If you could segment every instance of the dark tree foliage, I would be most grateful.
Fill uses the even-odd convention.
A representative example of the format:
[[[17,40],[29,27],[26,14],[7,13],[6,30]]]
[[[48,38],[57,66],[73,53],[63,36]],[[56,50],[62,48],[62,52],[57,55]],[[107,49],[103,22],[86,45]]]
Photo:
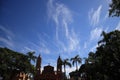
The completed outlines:
[[[104,38],[100,41],[99,42],[99,47],[97,48],[96,55],[96,59],[100,65],[101,66],[100,70],[102,71],[101,74],[103,74],[107,77],[103,77],[109,80],[118,80],[120,72],[120,31],[116,30],[114,31],[113,31],[109,33],[107,33],[103,32],[102,34]]]
[[[64,75],[64,80],[66,80],[67,79],[66,74],[66,66],[72,67],[71,66],[71,62],[70,64],[69,59],[64,59],[62,62],[62,64],[64,68],[64,73],[63,77]]]
[[[95,53],[91,52],[90,52],[87,60],[88,63],[83,64],[80,69],[81,70],[79,70],[82,75],[84,73],[86,76],[88,80],[117,80],[119,79],[120,69],[120,31],[116,30],[109,33],[102,32],[104,33],[102,33],[103,39],[98,42],[99,47],[98,45],[96,52]]]
[[[78,63],[81,63],[82,61],[82,60],[79,56],[79,55],[74,56],[76,57],[71,58],[71,60],[74,67],[74,64],[76,64],[76,70],[78,70]]]
[[[78,80],[78,77],[80,77],[79,71],[77,70],[75,71],[73,71],[69,73],[70,77],[74,78],[74,80]]]
[[[108,6],[110,6],[109,12],[109,16],[120,16],[120,0],[112,0],[112,3]]]
[[[7,48],[0,48],[0,74],[4,79],[5,80],[12,80],[16,75],[17,74],[20,72],[30,73],[28,72],[30,72],[30,68],[34,66],[31,64],[28,56],[24,54],[17,52],[14,51]]]

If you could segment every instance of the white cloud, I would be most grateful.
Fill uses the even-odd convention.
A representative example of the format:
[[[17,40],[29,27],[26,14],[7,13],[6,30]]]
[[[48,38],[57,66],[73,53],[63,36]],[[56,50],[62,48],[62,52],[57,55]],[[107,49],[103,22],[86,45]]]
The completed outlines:
[[[28,47],[23,47],[28,51],[34,51],[34,50]]]
[[[15,34],[11,33],[13,32],[8,29],[0,25],[0,29],[3,35],[4,33],[4,36],[2,37],[0,37],[0,42],[1,42],[5,44],[5,46],[9,47],[13,47],[14,45],[13,41],[14,35]]]
[[[69,42],[69,50],[74,51],[78,49],[79,49],[80,44],[79,46],[80,43],[77,35],[74,31],[71,32],[72,34],[68,36]]]
[[[103,30],[102,28],[96,28],[92,30],[90,34],[90,41],[94,40],[98,40],[99,39],[101,34]]]
[[[13,37],[14,37],[14,35],[11,31],[4,27],[0,25],[0,30],[2,30],[5,34],[10,36]]]
[[[70,29],[70,25],[73,21],[72,14],[71,10],[66,6],[64,4],[55,2],[54,0],[49,0],[47,5],[48,11],[48,15],[49,19],[51,19],[55,22],[56,26],[56,39],[57,43],[59,46],[61,51],[69,53],[78,49],[79,41],[79,39],[77,35],[74,30]],[[64,41],[63,39],[64,37]]]
[[[49,0],[47,5],[48,9],[48,17],[54,21],[56,25],[56,36],[58,40],[59,36],[59,30],[61,27],[64,28],[65,32],[65,34],[67,37],[69,33],[68,24],[70,24],[72,21],[72,19],[73,21],[71,11],[68,9],[70,8],[68,8],[63,4],[58,3],[53,0]]]
[[[40,48],[38,45],[33,42],[28,41],[29,44],[36,48]]]
[[[110,4],[112,0],[106,0],[107,3]]]
[[[50,52],[50,50],[46,44],[47,43],[43,40],[42,42],[40,39],[40,42],[36,44],[37,43],[29,42],[30,46],[31,45],[33,46],[29,49],[27,50],[32,50],[35,49],[35,51],[39,51],[37,52],[42,53],[49,54]],[[31,48],[32,48],[33,49],[31,49]]]
[[[100,5],[97,10],[94,10],[93,7],[89,13],[89,17],[90,23],[92,26],[96,26],[99,22],[101,11],[102,9],[102,5]]]
[[[49,54],[50,52],[50,51],[46,45],[43,46],[43,44],[40,48],[40,53],[42,53]]]
[[[41,53],[49,54],[51,52],[50,49],[50,45],[49,47],[50,42],[49,45],[47,39],[44,39],[44,37],[38,34],[39,42],[36,44],[40,47],[36,48],[39,49],[40,54]],[[47,37],[48,37],[48,36],[47,35]]]
[[[119,21],[115,29],[118,30],[120,30],[120,21]]]
[[[105,21],[105,20],[109,18],[109,11],[107,11],[105,15],[103,20]]]
[[[1,42],[5,43],[7,47],[13,47],[13,43],[9,40],[5,38],[1,37],[0,38],[0,42]]]
[[[84,49],[89,49],[91,51],[95,51],[96,47],[98,46],[97,43],[101,38],[102,40],[102,35],[101,37],[102,31],[108,32],[109,27],[106,27],[105,29],[101,27],[97,27],[93,29],[92,29],[90,33],[90,36],[87,41],[84,42]]]
[[[85,42],[84,45],[84,49],[88,48],[87,47],[87,42]]]

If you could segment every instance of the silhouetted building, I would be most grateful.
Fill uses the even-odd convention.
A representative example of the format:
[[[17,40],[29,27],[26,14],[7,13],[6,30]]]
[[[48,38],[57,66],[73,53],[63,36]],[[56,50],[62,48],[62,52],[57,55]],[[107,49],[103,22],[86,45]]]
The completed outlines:
[[[39,77],[41,73],[41,56],[39,55],[37,59],[36,66],[36,76],[34,77]]]
[[[62,61],[59,55],[59,58],[57,60],[57,71],[54,71],[54,67],[49,65],[45,66],[44,67],[43,71],[41,73],[41,62],[42,60],[40,54],[37,59],[36,66],[36,74],[34,78],[34,80],[62,80]]]

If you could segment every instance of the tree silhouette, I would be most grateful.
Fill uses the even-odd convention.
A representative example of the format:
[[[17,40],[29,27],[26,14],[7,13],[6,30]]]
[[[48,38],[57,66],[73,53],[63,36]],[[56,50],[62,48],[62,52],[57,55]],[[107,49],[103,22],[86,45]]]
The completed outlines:
[[[36,53],[33,51],[34,52],[29,52],[27,53],[28,59],[30,62],[32,61],[36,62],[35,61],[37,57],[33,55]]]
[[[34,57],[35,52],[34,51],[32,52],[33,51],[27,53],[27,55],[28,59],[30,63],[31,64],[31,61],[36,62],[34,61],[38,58],[35,56]],[[34,75],[34,70],[35,70],[34,66],[35,65],[30,65],[29,69],[30,67],[30,73],[33,73]]]
[[[101,73],[109,77],[109,79],[116,80],[117,80],[118,76],[119,78],[120,71],[119,73],[120,67],[119,68],[120,62],[120,53],[119,55],[120,51],[120,31],[116,30],[114,31],[113,31],[109,33],[107,33],[103,32],[102,35],[103,35],[103,39],[100,41],[99,42],[99,47],[97,48],[96,55],[97,59],[98,57],[97,61],[99,61],[99,64],[100,62],[103,68],[102,70],[104,71]]]
[[[78,70],[78,63],[81,63],[82,61],[82,59],[78,56],[80,55],[76,55],[73,59],[72,57],[71,60],[74,67],[75,62],[76,64],[76,70]]]
[[[29,67],[33,65],[29,62],[28,57],[28,56],[22,53],[16,52],[7,48],[1,48],[0,46],[0,74],[3,78],[3,80],[13,80],[13,77],[14,79],[16,75],[21,72],[26,72],[24,73],[30,72],[30,68]]]
[[[120,0],[112,0],[112,3],[108,6],[110,6],[109,12],[109,16],[120,16]]]
[[[120,31],[116,30],[108,33],[104,32],[102,32],[103,39],[98,42],[98,47],[95,49],[97,49],[95,53],[91,52],[89,53],[88,60],[89,63],[88,64],[84,64],[83,67],[80,68],[81,73],[82,72],[85,72],[87,74],[87,78],[89,78],[91,80],[98,80],[96,79],[103,80],[118,80],[120,72],[120,53],[119,55],[120,51]]]
[[[69,59],[64,59],[62,62],[62,63],[64,67],[64,80],[66,76],[66,66],[72,67],[71,66],[71,62],[70,64]]]

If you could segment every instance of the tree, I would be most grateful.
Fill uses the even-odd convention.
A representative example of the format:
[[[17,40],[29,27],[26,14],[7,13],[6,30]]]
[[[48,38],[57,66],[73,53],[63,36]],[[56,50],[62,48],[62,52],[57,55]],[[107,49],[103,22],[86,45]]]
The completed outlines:
[[[80,73],[85,73],[88,79],[91,80],[118,80],[120,72],[120,31],[117,30],[107,33],[103,31],[102,33],[103,39],[101,39],[98,43],[98,47],[96,48],[96,52],[92,53],[94,52],[90,52],[88,58],[88,62],[87,64],[83,64],[80,69],[79,68]]]
[[[120,51],[120,31],[116,30],[109,33],[102,32],[104,33],[102,33],[103,37],[104,38],[100,41],[99,42],[99,47],[97,49],[96,53],[96,57],[101,57],[99,58],[98,58],[99,64],[100,62],[102,67],[101,71],[102,69],[102,74],[106,75],[109,80],[114,80],[112,79],[117,80],[118,76],[119,78],[120,71],[119,73],[120,67],[120,53],[119,55]]]
[[[78,70],[78,63],[81,63],[82,61],[82,59],[78,56],[80,55],[76,55],[73,59],[72,57],[71,60],[74,67],[75,62],[76,64],[76,70]]]
[[[120,16],[120,0],[112,0],[112,3],[108,6],[110,6],[109,12],[109,16]]]
[[[33,51],[29,52],[28,51],[27,56],[29,61],[31,65],[29,66],[30,70],[30,74],[31,73],[35,74],[34,70],[35,72],[35,69],[34,65],[32,65],[31,61],[33,61],[34,63],[37,58],[38,57],[34,56],[35,52]]]
[[[32,65],[29,60],[27,55],[26,55],[22,53],[16,52],[7,48],[0,48],[0,74],[3,78],[5,80],[13,80],[14,77],[21,72],[27,73],[30,72],[30,68],[28,67],[32,66]]]
[[[34,51],[32,52],[28,52],[27,55],[30,62],[32,61],[36,62],[35,61],[37,57],[33,55],[36,53]]]
[[[71,62],[70,64],[69,59],[64,59],[62,62],[62,63],[64,67],[64,75],[65,73],[64,78],[65,80],[66,74],[66,66],[72,67],[71,66]]]
[[[84,58],[85,60],[85,64],[82,64],[79,70],[80,73],[78,74],[81,74],[81,78],[84,78],[86,80],[97,80],[96,75],[97,74],[95,74],[97,69],[96,68],[96,64],[95,53],[91,52],[89,52],[88,57],[89,58]]]

